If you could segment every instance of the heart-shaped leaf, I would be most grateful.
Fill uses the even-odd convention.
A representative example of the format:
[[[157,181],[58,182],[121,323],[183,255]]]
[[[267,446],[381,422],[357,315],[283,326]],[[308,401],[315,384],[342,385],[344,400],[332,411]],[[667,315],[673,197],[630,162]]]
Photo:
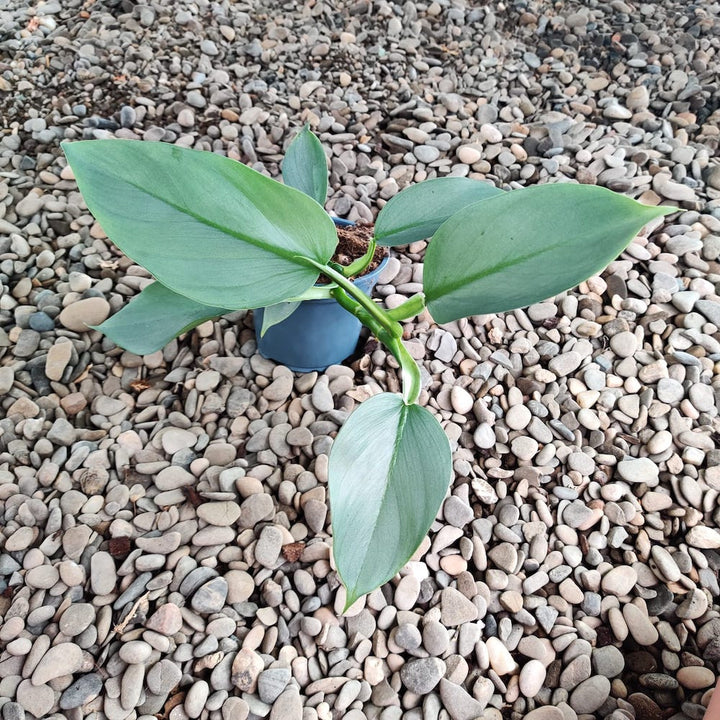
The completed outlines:
[[[139,355],[149,354],[162,348],[175,337],[210,319],[218,317],[232,311],[226,308],[213,307],[202,304],[176,293],[156,281],[147,287],[119,311],[95,328],[103,333],[117,345],[129,351]]]
[[[321,143],[317,137],[310,131],[309,126],[305,125],[303,129],[298,133],[288,147],[282,166],[282,175],[284,183],[301,191],[323,206],[327,200],[328,178],[327,159]]]
[[[601,187],[566,183],[537,186],[513,191],[474,204],[460,211],[442,225],[434,235],[426,252],[424,268],[424,288],[428,307],[436,322],[442,323],[473,315],[495,313],[526,306],[553,296],[574,286],[602,270],[626,247],[645,224],[661,215],[675,212],[676,208],[648,207]]]
[[[347,608],[359,597],[391,579],[410,558],[423,540],[438,511],[447,490],[451,476],[451,454],[449,442],[441,426],[429,411],[418,405],[406,405],[398,394],[382,393],[367,400],[351,415],[334,441],[329,460],[329,487],[332,516],[334,558],[338,572],[347,590]]]
[[[338,239],[332,221],[319,205],[302,193],[266,177],[240,163],[213,153],[195,151],[168,144],[114,139],[66,143],[62,144],[86,203],[112,241],[131,258],[149,270],[165,286],[200,303],[237,309],[271,305],[302,293],[313,285],[319,274],[304,258],[323,264],[331,258]]]
[[[379,213],[375,225],[375,239],[379,245],[394,246],[407,244],[428,238],[450,217],[461,209],[481,200],[503,194],[503,191],[486,182],[460,177],[447,177],[428,180],[408,187],[389,200]]]

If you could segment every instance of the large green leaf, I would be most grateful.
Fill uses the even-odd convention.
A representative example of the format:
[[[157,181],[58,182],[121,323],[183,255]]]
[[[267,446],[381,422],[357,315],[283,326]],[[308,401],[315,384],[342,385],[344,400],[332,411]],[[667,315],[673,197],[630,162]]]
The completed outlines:
[[[210,152],[199,152],[168,144],[123,140],[96,140],[62,144],[87,205],[114,243],[169,288],[200,303],[237,309],[270,305],[300,294],[314,284],[319,272],[302,258],[306,257],[323,264],[331,258],[337,241],[334,225],[322,208],[302,193],[266,177],[240,163]]]
[[[145,355],[161,349],[173,338],[207,320],[217,317],[232,311],[225,308],[213,307],[202,304],[174,292],[157,281],[147,287],[128,304],[96,328],[105,334],[117,345],[138,355]]]
[[[428,307],[436,322],[442,323],[477,314],[495,313],[526,306],[553,296],[574,286],[602,270],[624,249],[647,222],[677,209],[644,206],[631,199],[597,186],[569,184],[553,184],[520,189],[476,203],[460,211],[442,225],[432,238],[425,256],[424,287]]]
[[[282,166],[282,175],[284,183],[301,191],[318,202],[322,207],[327,199],[328,179],[327,159],[321,143],[317,137],[310,131],[309,126],[306,126],[298,133],[288,147]]]
[[[447,490],[451,475],[451,454],[449,442],[439,423],[429,411],[417,405],[406,405],[399,395],[384,393],[368,399],[352,414],[339,433],[332,447],[329,463],[329,486],[333,533],[333,551],[338,572],[347,589],[347,605],[392,578],[414,553],[425,536],[438,511]]]
[[[379,245],[394,246],[407,244],[428,238],[450,217],[461,209],[481,200],[503,194],[503,191],[486,182],[460,177],[445,177],[426,181],[410,186],[389,200],[378,215],[375,227],[375,239]]]

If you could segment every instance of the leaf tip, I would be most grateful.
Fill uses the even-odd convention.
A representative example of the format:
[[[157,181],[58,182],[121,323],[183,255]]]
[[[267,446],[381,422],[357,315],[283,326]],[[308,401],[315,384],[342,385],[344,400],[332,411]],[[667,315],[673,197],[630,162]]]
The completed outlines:
[[[640,206],[640,210],[651,219],[671,214],[676,212],[680,212],[681,208],[670,206],[665,206],[657,205],[659,206],[649,205],[636,201],[636,203]]]
[[[362,597],[362,593],[358,593],[356,589],[351,590],[346,588],[346,600],[343,609],[342,613],[345,614],[353,605],[356,601]]]

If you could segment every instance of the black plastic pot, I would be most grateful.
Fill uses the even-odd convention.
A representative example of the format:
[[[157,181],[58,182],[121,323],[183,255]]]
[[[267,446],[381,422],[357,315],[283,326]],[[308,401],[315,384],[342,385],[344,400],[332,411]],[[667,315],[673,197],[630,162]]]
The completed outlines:
[[[265,357],[276,361],[297,372],[322,371],[330,365],[340,363],[356,351],[362,326],[359,320],[341,307],[334,299],[304,300],[291,316],[268,329],[263,337],[260,336],[264,312],[261,307],[253,312],[258,350]],[[353,280],[353,284],[369,296],[388,260],[386,258],[376,270]],[[337,226],[348,226],[354,224],[346,220],[333,218]]]

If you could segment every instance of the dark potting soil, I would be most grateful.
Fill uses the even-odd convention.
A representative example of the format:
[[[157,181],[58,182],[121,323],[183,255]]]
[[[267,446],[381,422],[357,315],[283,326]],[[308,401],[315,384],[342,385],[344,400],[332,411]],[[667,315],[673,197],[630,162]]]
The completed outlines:
[[[370,223],[365,224],[359,223],[353,226],[337,227],[339,242],[332,260],[341,265],[346,266],[362,256],[367,252],[369,244],[374,232],[374,225]],[[388,254],[388,248],[378,246],[369,265],[361,275],[364,275],[374,271]]]

